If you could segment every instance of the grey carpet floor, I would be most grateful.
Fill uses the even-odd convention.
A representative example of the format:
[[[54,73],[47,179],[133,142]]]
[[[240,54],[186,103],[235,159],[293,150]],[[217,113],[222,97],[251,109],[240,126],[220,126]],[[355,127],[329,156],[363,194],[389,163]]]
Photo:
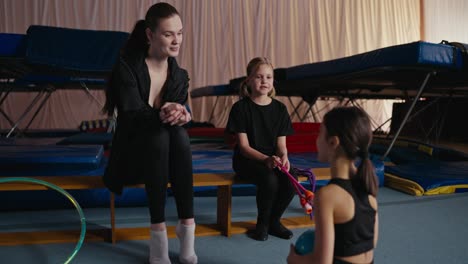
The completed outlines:
[[[430,197],[414,197],[384,187],[380,189],[379,197],[380,229],[380,236],[375,255],[375,263],[426,263],[468,263],[468,194],[443,195]],[[284,263],[289,250],[289,246],[305,229],[294,229],[294,238],[289,241],[272,237],[264,242],[253,241],[244,235],[235,235],[229,238],[220,236],[200,237],[196,238],[196,249],[200,263],[240,264],[251,263]],[[147,263],[148,253],[147,241],[122,241],[114,245],[98,242],[85,242],[72,263],[99,264]],[[6,212],[0,213],[0,232],[24,230],[48,230],[59,228],[79,227],[78,215],[72,210],[60,210],[56,211]],[[0,246],[0,263],[63,263],[76,246],[72,243],[56,244],[5,246]],[[123,226],[144,226],[148,220],[147,208],[119,208],[117,212],[118,225]],[[233,221],[256,219],[255,197],[233,197]],[[195,197],[196,222],[215,222],[215,197]],[[100,225],[108,225],[108,210],[100,208],[85,209],[85,214],[89,228]],[[172,263],[177,263],[178,239],[170,239],[169,244]],[[174,223],[176,219],[173,199],[168,199],[167,218],[169,223]],[[285,214],[290,216],[303,214],[296,199]]]

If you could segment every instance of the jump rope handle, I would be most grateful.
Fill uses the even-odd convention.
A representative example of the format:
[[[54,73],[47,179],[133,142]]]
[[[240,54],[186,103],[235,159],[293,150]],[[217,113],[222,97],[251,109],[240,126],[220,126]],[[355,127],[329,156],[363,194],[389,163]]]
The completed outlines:
[[[305,212],[305,213],[310,215],[312,212],[312,207],[310,203],[305,199],[301,197],[300,199],[300,203],[303,208]]]
[[[283,165],[277,162],[276,163],[277,167],[285,174],[286,174],[294,185],[295,185],[296,189],[298,188],[303,192],[307,192],[308,190],[303,187],[289,172]],[[299,195],[299,192],[298,193]]]
[[[295,188],[298,195],[299,195],[300,199],[301,206],[302,206],[306,214],[309,214],[312,220],[313,214],[312,216],[313,210],[312,206],[314,198],[314,193],[308,190],[301,185],[289,172],[283,165],[277,162],[276,163],[277,167],[285,174],[288,176],[291,182]],[[302,190],[303,194],[301,192]]]

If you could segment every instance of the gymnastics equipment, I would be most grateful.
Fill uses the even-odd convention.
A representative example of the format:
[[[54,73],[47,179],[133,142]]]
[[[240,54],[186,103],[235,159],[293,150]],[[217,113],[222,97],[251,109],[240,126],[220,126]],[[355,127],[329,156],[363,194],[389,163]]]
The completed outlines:
[[[83,211],[78,203],[68,192],[61,188],[56,185],[52,184],[48,182],[32,178],[18,177],[9,177],[5,178],[0,178],[0,183],[23,182],[36,184],[45,186],[54,190],[62,194],[70,200],[75,207],[79,215],[81,223],[81,230],[79,239],[72,253],[64,263],[65,264],[69,264],[76,255],[80,249],[83,243],[86,233],[86,222]]]
[[[292,176],[286,168],[280,163],[276,162],[277,167],[286,175],[287,175],[290,181],[293,185],[297,193],[300,198],[300,203],[305,212],[311,216],[312,219],[313,213],[313,204],[315,188],[316,178],[312,171],[308,170],[302,170],[300,171],[302,175],[307,175],[309,180],[312,187],[312,191],[308,190],[299,183],[294,176]]]
[[[315,230],[309,229],[300,235],[295,244],[295,249],[296,253],[300,255],[304,255],[312,252],[314,247],[315,237]]]

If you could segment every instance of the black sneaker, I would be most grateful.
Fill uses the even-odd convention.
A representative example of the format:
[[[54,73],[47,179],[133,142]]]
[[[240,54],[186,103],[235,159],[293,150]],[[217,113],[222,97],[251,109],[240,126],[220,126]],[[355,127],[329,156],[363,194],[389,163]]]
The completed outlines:
[[[293,233],[288,229],[280,223],[270,227],[268,233],[269,234],[276,237],[287,240],[292,238],[293,237]]]
[[[249,237],[255,240],[260,241],[266,241],[268,238],[268,234],[266,226],[265,228],[258,228],[254,230],[250,230],[247,234]]]

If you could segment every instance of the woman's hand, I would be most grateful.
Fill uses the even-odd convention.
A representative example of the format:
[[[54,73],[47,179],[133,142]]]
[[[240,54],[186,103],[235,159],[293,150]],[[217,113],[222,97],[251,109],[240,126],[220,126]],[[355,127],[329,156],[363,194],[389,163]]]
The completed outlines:
[[[175,125],[180,126],[184,125],[189,122],[191,121],[191,115],[184,106],[181,110],[181,115],[179,115],[178,119],[172,122],[171,121],[171,125]]]
[[[161,121],[164,123],[168,123],[171,125],[176,125],[181,126],[191,121],[191,116],[190,114],[185,107],[180,104],[171,102],[166,102],[161,108],[160,115]]]

